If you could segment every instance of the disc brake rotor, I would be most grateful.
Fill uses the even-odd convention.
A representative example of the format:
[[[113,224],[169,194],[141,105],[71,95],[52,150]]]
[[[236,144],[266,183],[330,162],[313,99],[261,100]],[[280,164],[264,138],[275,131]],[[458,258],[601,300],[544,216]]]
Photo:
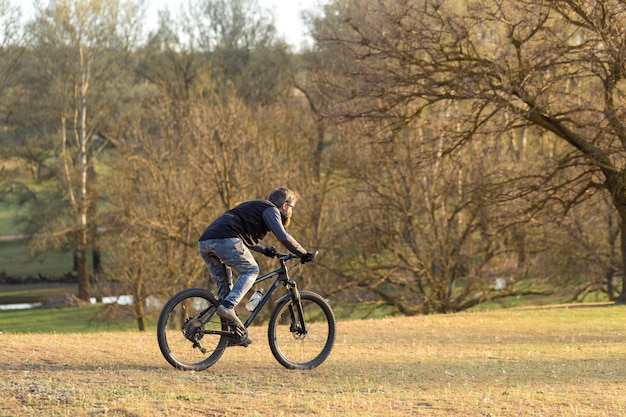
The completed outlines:
[[[302,328],[302,327],[294,323],[292,323],[290,327],[290,331],[292,335],[295,339],[300,340],[305,339],[307,335]]]

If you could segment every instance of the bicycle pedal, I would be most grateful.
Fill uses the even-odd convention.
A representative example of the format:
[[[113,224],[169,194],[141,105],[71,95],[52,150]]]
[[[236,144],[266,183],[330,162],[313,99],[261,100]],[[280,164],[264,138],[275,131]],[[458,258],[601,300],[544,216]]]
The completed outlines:
[[[237,339],[233,338],[228,342],[228,346],[236,346],[247,347],[253,343],[253,341],[247,337],[243,337],[245,338]]]
[[[247,347],[254,342],[248,338],[248,334],[247,329],[236,326],[234,330],[231,330],[227,344],[228,347],[234,346],[238,346]]]

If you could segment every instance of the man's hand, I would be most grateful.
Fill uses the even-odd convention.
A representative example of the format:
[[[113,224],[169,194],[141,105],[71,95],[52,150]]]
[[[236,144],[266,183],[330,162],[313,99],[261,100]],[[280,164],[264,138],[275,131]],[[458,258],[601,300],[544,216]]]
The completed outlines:
[[[307,252],[305,255],[300,258],[302,264],[307,263],[313,261],[316,255],[316,253]]]
[[[277,256],[277,251],[275,247],[273,245],[272,247],[268,247],[264,249],[263,254],[268,257],[273,258]]]

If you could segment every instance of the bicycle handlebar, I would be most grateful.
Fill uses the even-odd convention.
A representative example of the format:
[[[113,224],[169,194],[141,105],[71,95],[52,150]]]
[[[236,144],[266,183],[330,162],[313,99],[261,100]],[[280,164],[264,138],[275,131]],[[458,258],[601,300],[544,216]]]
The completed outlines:
[[[292,253],[278,253],[277,251],[276,256],[277,258],[282,261],[285,261],[296,258],[301,258],[297,255]],[[319,253],[319,251],[315,251],[314,254],[313,259],[315,259]]]

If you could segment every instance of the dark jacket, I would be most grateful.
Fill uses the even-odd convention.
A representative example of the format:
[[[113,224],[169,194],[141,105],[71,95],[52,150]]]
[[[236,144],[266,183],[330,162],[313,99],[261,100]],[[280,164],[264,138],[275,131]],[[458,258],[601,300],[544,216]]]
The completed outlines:
[[[250,248],[256,251],[262,252],[264,248],[259,243],[270,231],[274,234],[278,241],[286,247],[291,252],[303,257],[307,252],[292,236],[287,233],[282,223],[280,211],[270,200],[252,200],[241,204],[226,212],[210,224],[205,230],[199,240],[203,241],[212,239],[239,238]]]

